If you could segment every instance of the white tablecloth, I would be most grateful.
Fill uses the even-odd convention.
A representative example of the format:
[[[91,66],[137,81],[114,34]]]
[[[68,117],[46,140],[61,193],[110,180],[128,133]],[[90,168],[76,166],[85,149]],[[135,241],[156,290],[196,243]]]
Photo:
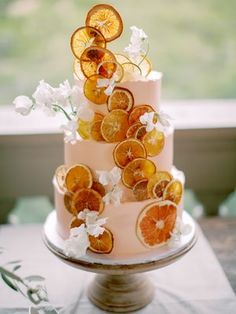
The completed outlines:
[[[185,256],[175,263],[165,268],[147,273],[154,282],[156,289],[155,297],[152,303],[145,308],[134,313],[151,314],[157,313],[176,314],[216,314],[221,313],[228,314],[232,314],[236,313],[236,297],[223,271],[209,245],[207,241],[199,230],[199,237],[197,245]],[[75,269],[63,263],[48,251],[41,240],[42,225],[24,225],[14,227],[0,226],[0,247],[6,248],[4,254],[0,255],[0,266],[9,260],[21,259],[23,267],[19,275],[29,275],[36,274],[45,277],[51,303],[56,305],[65,307],[65,313],[72,314],[72,313],[87,314],[104,313],[91,304],[86,297],[86,288],[89,281],[93,278],[94,274]],[[0,314],[17,313],[28,313],[29,302],[20,295],[9,288],[0,280]]]

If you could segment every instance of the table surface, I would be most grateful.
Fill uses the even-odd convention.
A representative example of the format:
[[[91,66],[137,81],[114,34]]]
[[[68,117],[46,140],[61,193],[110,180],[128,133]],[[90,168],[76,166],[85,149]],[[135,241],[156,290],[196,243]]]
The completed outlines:
[[[236,218],[225,218],[215,217],[213,218],[205,218],[200,220],[199,223],[212,248],[216,255],[230,283],[234,291],[236,292]]]

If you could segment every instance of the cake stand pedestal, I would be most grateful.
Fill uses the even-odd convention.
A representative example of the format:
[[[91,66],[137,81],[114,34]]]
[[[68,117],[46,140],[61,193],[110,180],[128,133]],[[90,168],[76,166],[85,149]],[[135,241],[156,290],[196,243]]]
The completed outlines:
[[[190,250],[195,244],[197,239],[195,223],[189,214],[183,212],[183,222],[191,225],[192,229],[190,234],[182,237],[181,243],[176,248],[160,248],[157,252],[138,256],[135,258],[112,260],[108,256],[91,253],[87,254],[84,258],[78,259],[70,258],[63,253],[64,241],[57,235],[56,228],[56,215],[54,210],[48,217],[44,225],[43,240],[49,250],[64,262],[69,265],[87,271],[97,273],[94,279],[88,287],[88,296],[91,302],[101,309],[107,311],[119,313],[125,313],[134,311],[142,308],[151,302],[154,296],[154,288],[150,280],[146,275],[141,273],[164,267],[176,261]]]

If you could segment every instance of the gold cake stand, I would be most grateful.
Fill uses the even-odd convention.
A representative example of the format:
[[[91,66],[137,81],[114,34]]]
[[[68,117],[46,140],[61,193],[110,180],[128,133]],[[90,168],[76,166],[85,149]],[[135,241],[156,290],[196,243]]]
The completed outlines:
[[[84,258],[78,259],[70,258],[63,253],[64,241],[58,235],[56,231],[56,214],[54,210],[48,217],[44,225],[43,238],[44,242],[49,250],[64,262],[69,265],[87,271],[97,273],[95,277],[88,288],[88,296],[91,302],[101,309],[107,311],[119,313],[125,313],[134,311],[142,308],[150,303],[154,296],[154,288],[148,277],[141,273],[164,267],[173,263],[190,251],[197,241],[196,228],[194,221],[188,213],[183,212],[183,222],[191,225],[192,229],[191,233],[182,237],[181,242],[176,248],[166,248],[168,247],[159,248],[155,253],[151,252],[149,254],[141,255],[135,258],[119,259],[115,261],[104,255],[100,255],[92,253],[87,254]]]

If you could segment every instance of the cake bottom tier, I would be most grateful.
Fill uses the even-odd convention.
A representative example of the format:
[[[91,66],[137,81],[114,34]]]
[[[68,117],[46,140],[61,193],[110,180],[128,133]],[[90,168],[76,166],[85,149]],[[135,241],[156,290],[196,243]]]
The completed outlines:
[[[107,258],[127,258],[142,254],[151,250],[158,250],[158,248],[151,249],[143,245],[137,236],[136,229],[137,220],[144,207],[155,201],[156,200],[151,199],[139,202],[126,202],[122,203],[118,206],[112,205],[106,205],[100,217],[109,217],[105,226],[113,233],[114,245],[110,254],[106,254]],[[69,236],[70,230],[69,226],[72,219],[72,216],[65,207],[64,202],[64,193],[59,189],[55,179],[53,180],[54,188],[55,204],[57,220],[57,232],[63,239],[67,239]],[[172,173],[174,178],[181,180],[184,186],[184,173],[173,168]],[[181,217],[183,209],[183,196],[177,208],[177,216]]]

